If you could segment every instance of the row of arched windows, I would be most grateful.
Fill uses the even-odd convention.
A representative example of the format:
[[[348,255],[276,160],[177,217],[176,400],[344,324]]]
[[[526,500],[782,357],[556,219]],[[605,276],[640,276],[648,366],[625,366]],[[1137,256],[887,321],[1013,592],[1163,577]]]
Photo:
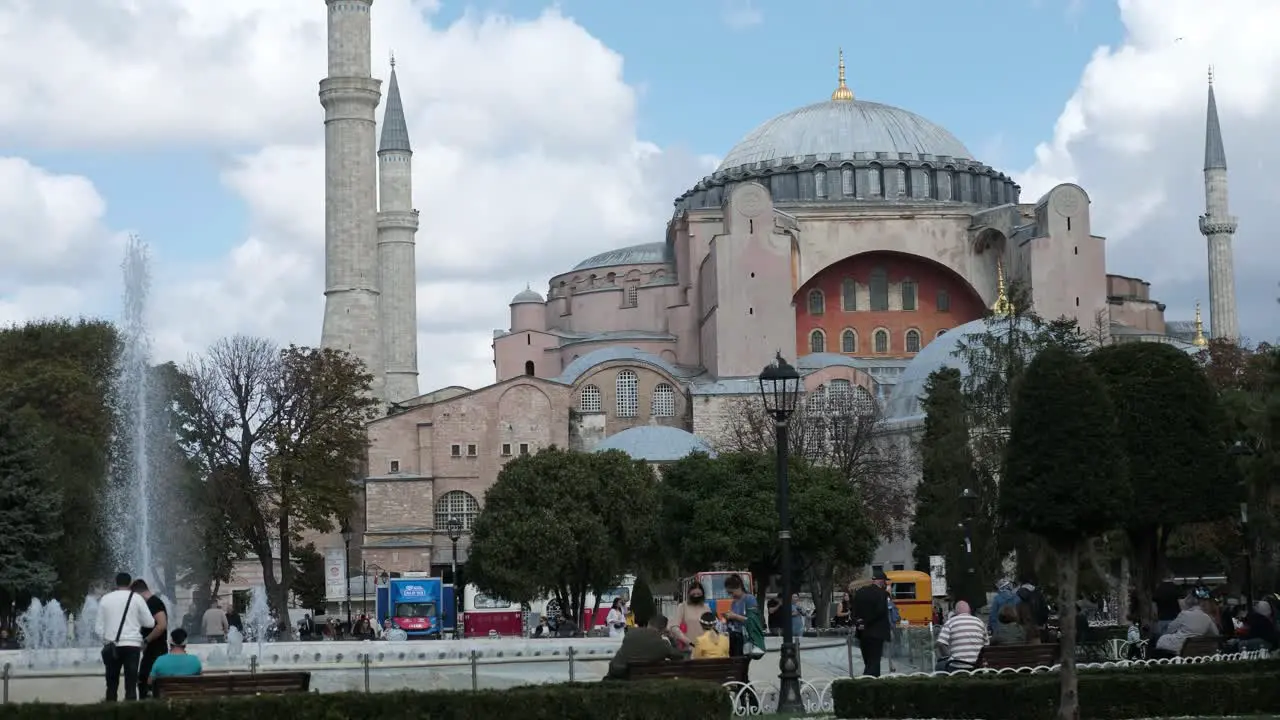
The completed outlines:
[[[853,354],[859,353],[859,338],[856,330],[847,327],[840,334],[840,345],[838,353]],[[890,332],[884,328],[877,328],[873,334],[873,353],[878,354],[887,354],[893,352]],[[905,332],[903,338],[903,352],[910,354],[919,353],[922,347],[922,333],[913,327]],[[829,352],[828,348],[826,332],[821,329],[814,329],[809,336],[810,353]],[[937,330],[935,337],[939,337],[945,333],[947,329]]]
[[[615,381],[616,416],[623,418],[637,417],[639,404],[638,377],[634,371],[625,369],[618,372]],[[671,385],[665,382],[655,385],[650,399],[650,416],[655,417],[674,417],[676,413],[675,388]],[[589,384],[582,387],[579,393],[579,411],[585,413],[597,413],[602,411],[602,396],[599,387],[593,384]]]
[[[867,284],[869,291],[869,311],[887,311],[889,307],[889,285],[887,272],[881,266],[872,270]],[[904,278],[899,285],[901,300],[900,306],[903,311],[914,311],[918,309],[918,284],[910,278]],[[841,284],[840,310],[847,312],[858,311],[857,290],[857,281],[852,278],[845,278]],[[808,314],[816,316],[824,315],[827,310],[827,301],[824,291],[815,288],[809,291],[807,300]],[[950,312],[949,294],[946,289],[938,289],[934,305],[939,312]]]
[[[870,167],[857,169],[847,165],[836,170],[820,165],[813,168],[813,195],[819,199],[831,197],[905,199],[933,199],[943,201],[976,201],[981,200],[999,203],[1011,201],[1010,190],[1001,178],[958,172],[951,166],[937,169],[927,166],[911,168],[904,164],[885,167],[873,163]]]

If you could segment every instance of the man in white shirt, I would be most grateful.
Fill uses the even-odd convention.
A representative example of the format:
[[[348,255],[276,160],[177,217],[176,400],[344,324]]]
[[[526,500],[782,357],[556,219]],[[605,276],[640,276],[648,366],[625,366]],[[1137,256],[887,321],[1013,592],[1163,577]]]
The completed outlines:
[[[980,653],[988,641],[987,627],[983,621],[972,614],[970,606],[967,602],[961,601],[956,604],[954,615],[944,623],[937,639],[937,649],[940,660],[938,670],[970,669],[975,667]]]
[[[104,663],[106,684],[106,702],[117,702],[120,676],[123,670],[125,686],[125,700],[137,700],[139,664],[144,643],[144,628],[153,628],[156,622],[144,599],[130,589],[132,578],[128,573],[119,573],[116,577],[117,589],[101,597],[95,631],[103,642],[102,658]]]

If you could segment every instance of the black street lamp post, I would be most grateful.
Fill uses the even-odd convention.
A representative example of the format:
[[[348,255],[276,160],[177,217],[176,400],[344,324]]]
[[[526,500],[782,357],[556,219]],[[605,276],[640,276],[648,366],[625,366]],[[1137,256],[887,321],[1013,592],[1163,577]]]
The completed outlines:
[[[1247,607],[1252,609],[1253,597],[1252,566],[1252,542],[1249,531],[1249,486],[1246,478],[1242,474],[1243,495],[1239,506],[1244,558],[1244,569],[1243,588]],[[1236,458],[1250,457],[1255,454],[1254,450],[1248,445],[1242,441],[1236,441],[1229,450],[1229,454]]]
[[[788,422],[796,407],[800,391],[801,378],[795,368],[785,361],[779,352],[774,362],[764,368],[759,377],[761,394],[765,409],[775,422],[776,440],[777,509],[779,517],[779,535],[783,597],[785,603],[791,603],[795,592],[792,571],[788,465],[789,461]],[[792,624],[789,620],[783,623],[783,639],[780,655],[780,691],[777,712],[782,713],[796,713],[804,710],[800,694],[800,669]]]
[[[459,599],[465,590],[458,585],[457,552],[458,543],[463,531],[463,524],[455,517],[451,516],[447,522],[447,532],[452,545],[451,566],[451,579],[454,589],[453,609],[454,613],[454,637],[461,637],[460,625],[462,621],[461,615],[458,611]]]
[[[972,595],[978,591],[975,565],[973,557],[973,524],[977,514],[978,496],[971,488],[965,488],[960,495],[960,507],[963,519],[965,557],[966,561],[965,576],[965,586],[960,594],[958,592],[958,599],[969,601],[972,605],[978,600]]]
[[[350,546],[353,535],[353,532],[348,522],[344,519],[341,524],[340,533],[343,539],[345,551],[343,575],[344,585],[344,596],[346,600],[347,627],[349,633],[351,628],[352,614],[350,594],[350,581],[349,577],[350,561]]]

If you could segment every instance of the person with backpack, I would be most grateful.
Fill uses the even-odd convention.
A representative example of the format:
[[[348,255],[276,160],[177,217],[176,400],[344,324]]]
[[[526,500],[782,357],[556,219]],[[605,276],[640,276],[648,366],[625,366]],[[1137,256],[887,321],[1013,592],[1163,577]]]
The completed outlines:
[[[132,577],[127,573],[118,573],[116,577],[116,589],[100,598],[94,633],[104,641],[101,655],[105,670],[106,702],[117,702],[120,680],[123,673],[125,688],[125,701],[138,700],[138,687],[140,660],[145,643],[144,628],[155,628],[156,621],[143,598],[131,589]]]
[[[1034,583],[1034,579],[1028,576],[1023,579],[1021,584],[1015,593],[1019,605],[1024,607],[1019,608],[1019,617],[1031,626],[1027,628],[1029,642],[1033,637],[1039,638],[1043,633],[1048,623],[1049,617],[1049,611],[1047,603],[1042,592]]]

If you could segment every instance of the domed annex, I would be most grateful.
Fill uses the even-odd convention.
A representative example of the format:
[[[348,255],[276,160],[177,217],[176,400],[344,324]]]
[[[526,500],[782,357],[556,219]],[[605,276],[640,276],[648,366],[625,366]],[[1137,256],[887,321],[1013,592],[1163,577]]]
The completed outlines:
[[[1164,309],[1142,279],[1107,274],[1105,239],[1092,228],[1091,199],[1083,187],[1065,183],[1024,204],[1016,180],[982,162],[945,125],[879,99],[859,97],[847,81],[841,56],[829,97],[796,109],[772,108],[772,117],[729,148],[719,167],[674,200],[671,218],[655,236],[614,243],[602,235],[599,252],[548,278],[545,291],[519,290],[510,301],[510,324],[493,332],[494,384],[469,391],[454,389],[399,402],[394,413],[373,423],[365,493],[368,507],[435,506],[434,515],[388,520],[367,535],[369,557],[390,570],[416,570],[381,553],[382,544],[417,543],[423,549],[398,555],[441,563],[439,529],[451,516],[475,510],[506,461],[551,445],[585,451],[615,448],[652,462],[668,462],[696,449],[725,450],[744,421],[741,408],[759,397],[758,373],[780,351],[799,370],[812,407],[845,407],[880,416],[876,438],[901,448],[919,430],[923,384],[937,367],[963,363],[954,353],[965,338],[990,330],[989,315],[1006,311],[1005,286],[1017,282],[1040,317],[1075,319],[1083,328],[1110,327],[1112,339],[1175,341],[1182,330],[1165,326]],[[876,555],[877,564],[911,566],[910,546],[888,543]],[[1219,239],[1228,221],[1219,218],[1201,225]]]

